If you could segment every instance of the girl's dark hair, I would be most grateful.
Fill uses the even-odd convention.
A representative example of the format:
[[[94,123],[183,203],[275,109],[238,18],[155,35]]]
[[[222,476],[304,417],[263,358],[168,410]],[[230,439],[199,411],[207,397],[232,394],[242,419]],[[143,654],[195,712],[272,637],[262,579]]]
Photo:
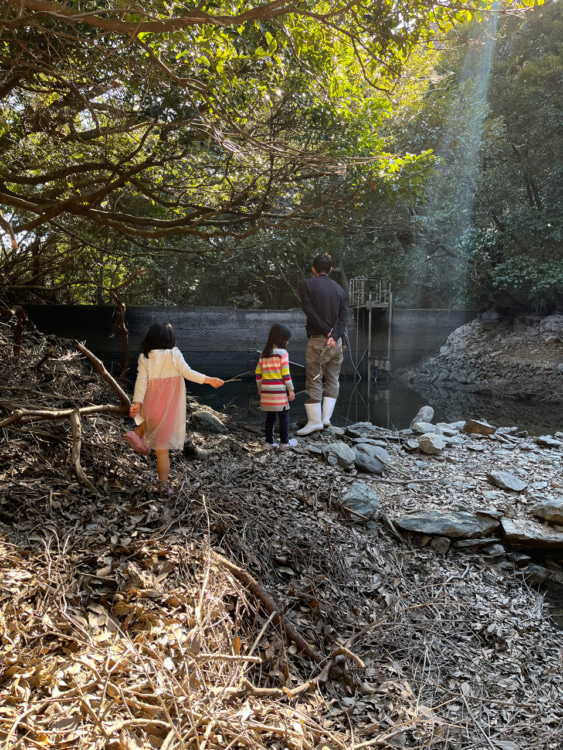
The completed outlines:
[[[140,351],[145,357],[149,356],[151,350],[158,349],[172,349],[175,345],[175,333],[170,323],[160,323],[158,322],[151,325],[145,337],[140,344]]]
[[[276,323],[271,327],[267,342],[262,352],[262,357],[267,358],[272,356],[273,350],[275,348],[285,348],[288,342],[291,338],[291,330],[285,325]]]

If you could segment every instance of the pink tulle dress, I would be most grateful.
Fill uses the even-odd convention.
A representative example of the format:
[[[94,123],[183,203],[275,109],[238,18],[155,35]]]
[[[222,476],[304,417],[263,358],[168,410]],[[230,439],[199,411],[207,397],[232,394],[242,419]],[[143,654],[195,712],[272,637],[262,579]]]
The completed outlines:
[[[148,447],[158,450],[167,449],[183,449],[186,431],[186,394],[184,378],[197,383],[203,383],[206,376],[191,369],[178,348],[151,350],[148,357],[141,354],[138,361],[138,372],[132,401],[141,403],[141,412],[134,418],[137,424],[145,423],[144,439]]]

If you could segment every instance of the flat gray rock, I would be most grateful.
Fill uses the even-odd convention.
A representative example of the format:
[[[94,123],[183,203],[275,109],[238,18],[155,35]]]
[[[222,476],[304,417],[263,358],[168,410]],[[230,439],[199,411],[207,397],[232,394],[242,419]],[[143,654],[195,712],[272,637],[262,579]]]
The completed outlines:
[[[460,432],[460,431],[464,426],[466,422],[462,421],[460,422],[449,423],[443,422],[438,422],[437,425],[441,430],[443,434],[448,435],[453,435]]]
[[[563,499],[557,499],[559,500],[547,501],[547,500],[537,504],[529,509],[532,515],[544,521],[556,524],[563,524]]]
[[[510,519],[505,517],[501,519],[502,530],[506,540],[510,545],[528,549],[563,549],[563,532],[552,532],[547,528],[531,521],[520,519]]]
[[[441,430],[438,426],[431,423],[422,421],[421,421],[411,423],[411,428],[414,432],[419,434],[428,433],[432,433],[441,434]]]
[[[353,483],[343,497],[342,500],[343,505],[359,514],[367,520],[372,518],[377,515],[379,508],[379,500],[376,491],[365,483],[357,481]]]
[[[493,519],[498,521],[502,518],[503,514],[501,511],[495,508],[486,508],[484,509],[480,509],[476,511],[476,516],[482,516]]]
[[[350,437],[355,438],[364,436],[369,435],[373,435],[374,429],[374,425],[370,422],[358,422],[348,426],[345,429],[345,433]]]
[[[495,537],[494,537],[487,537],[480,539],[464,539],[453,542],[452,545],[455,548],[463,550],[466,549],[476,549],[481,548],[488,545],[492,543],[498,542],[501,540]]]
[[[338,466],[346,470],[350,470],[354,467],[355,455],[355,451],[345,443],[340,440],[322,448],[322,454],[325,461],[332,466]]]
[[[366,443],[360,443],[355,446],[353,450],[355,457],[354,461],[357,468],[365,472],[373,474],[380,475],[385,471],[390,461],[390,456],[384,448]]]
[[[191,416],[191,421],[195,429],[202,432],[217,434],[226,434],[230,431],[228,429],[218,416],[209,411],[202,410],[193,413]]]
[[[330,425],[326,430],[338,436],[344,436],[346,431],[342,428],[334,425]]]
[[[560,449],[563,447],[563,443],[559,440],[557,440],[548,435],[543,435],[545,436],[540,436],[536,438],[536,443],[541,446],[549,448]]]
[[[475,515],[464,511],[450,511],[426,510],[399,517],[394,523],[403,530],[435,536],[445,536],[449,538],[461,538],[472,539],[485,537],[494,533],[499,527],[499,522],[493,519]]]
[[[493,434],[497,428],[485,422],[476,420],[467,420],[463,428],[463,432],[470,434],[477,434],[486,435]]]
[[[307,444],[305,447],[308,452],[311,453],[318,455],[322,455],[323,453],[322,449],[320,447],[313,444]]]
[[[496,486],[506,490],[517,492],[521,492],[526,489],[527,483],[524,482],[511,473],[502,471],[495,471],[487,473],[487,477],[490,482]]]
[[[354,445],[362,443],[378,446],[385,448],[387,444],[385,441],[376,438],[364,437],[360,437],[356,438],[353,438],[352,443],[353,441]]]

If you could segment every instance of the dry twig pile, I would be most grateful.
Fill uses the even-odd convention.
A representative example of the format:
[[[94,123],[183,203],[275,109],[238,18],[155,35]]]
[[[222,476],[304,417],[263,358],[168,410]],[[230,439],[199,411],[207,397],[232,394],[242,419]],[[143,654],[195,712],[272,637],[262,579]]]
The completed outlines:
[[[4,748],[196,748],[200,750],[240,748],[351,748],[388,747],[517,750],[560,750],[563,736],[562,636],[545,616],[542,599],[515,577],[505,576],[477,556],[440,557],[395,538],[382,526],[357,525],[339,500],[353,478],[304,453],[265,454],[257,437],[232,421],[229,434],[206,438],[211,459],[197,464],[179,456],[172,461],[178,492],[167,504],[153,494],[154,460],[135,455],[123,443],[124,419],[107,411],[82,418],[80,465],[88,482],[81,481],[72,454],[77,442],[69,419],[6,423],[1,432],[0,455],[0,583],[0,737]],[[27,337],[16,361],[7,326],[0,332],[2,418],[23,409],[64,410],[116,401],[114,392],[94,373],[91,363],[70,346],[49,345],[42,337]]]

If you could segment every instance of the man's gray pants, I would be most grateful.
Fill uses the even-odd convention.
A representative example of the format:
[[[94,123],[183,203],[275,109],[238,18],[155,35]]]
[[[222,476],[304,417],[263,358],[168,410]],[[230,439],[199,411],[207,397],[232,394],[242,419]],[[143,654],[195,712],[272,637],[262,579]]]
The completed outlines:
[[[306,391],[309,397],[305,403],[318,403],[322,401],[323,395],[327,397],[337,399],[339,392],[339,377],[343,359],[342,338],[337,341],[335,346],[331,348],[327,347],[327,336],[314,336],[309,338],[306,351]],[[325,386],[323,394],[323,377],[325,381]]]

